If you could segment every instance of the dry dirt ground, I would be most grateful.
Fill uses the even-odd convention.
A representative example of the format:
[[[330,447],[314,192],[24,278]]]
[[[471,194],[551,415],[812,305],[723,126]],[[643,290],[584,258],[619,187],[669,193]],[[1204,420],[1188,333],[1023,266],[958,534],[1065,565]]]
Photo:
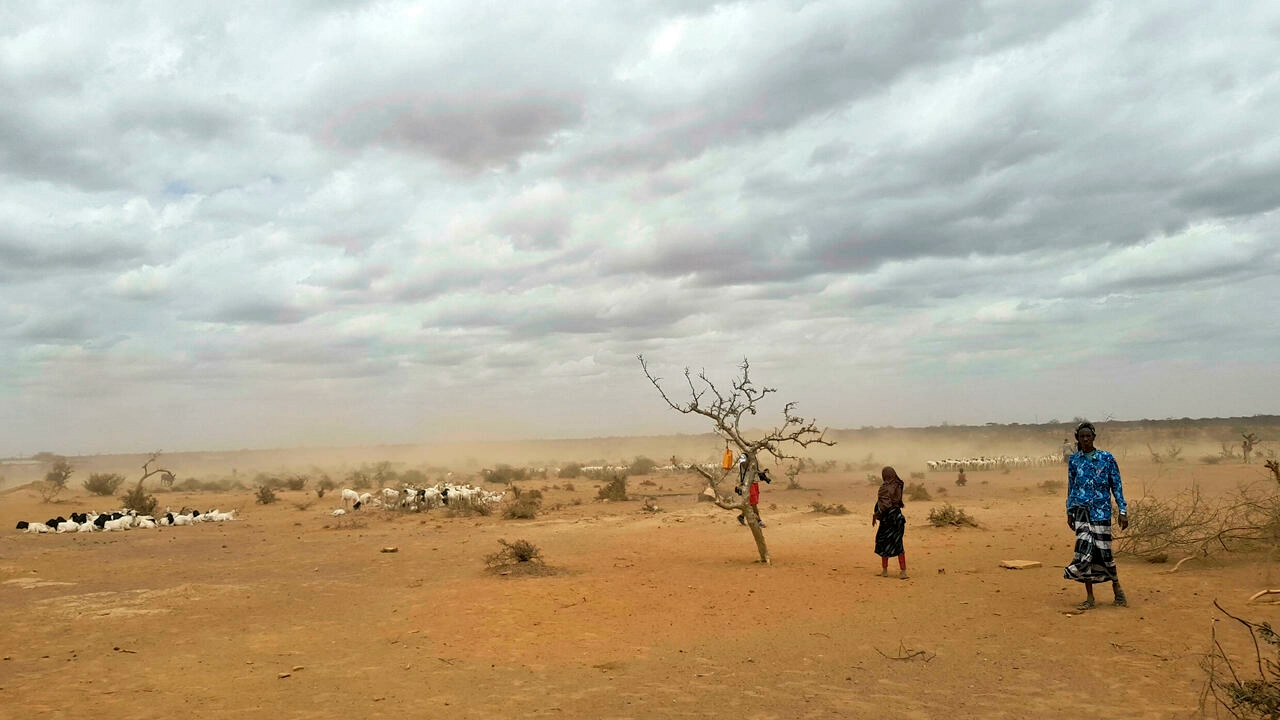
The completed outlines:
[[[654,486],[629,485],[633,496],[655,495],[662,512],[645,513],[639,501],[596,503],[593,484],[578,479],[575,491],[546,489],[546,504],[567,504],[531,520],[369,512],[342,529],[328,513],[337,500],[284,491],[276,505],[254,505],[251,493],[158,493],[161,507],[240,508],[239,522],[107,534],[29,535],[13,531],[14,523],[103,506],[103,500],[75,493],[50,506],[27,487],[0,494],[0,716],[11,718],[109,717],[158,718],[189,712],[233,717],[664,718],[1048,718],[1079,711],[1129,718],[1195,717],[1215,612],[1211,600],[1258,621],[1280,622],[1280,608],[1244,602],[1261,587],[1280,587],[1275,555],[1259,554],[1189,562],[1178,571],[1122,557],[1118,561],[1132,607],[1114,608],[1104,586],[1096,611],[1073,613],[1083,588],[1061,578],[1072,547],[1061,492],[1049,496],[1035,485],[1065,475],[1061,468],[970,474],[967,488],[955,488],[952,474],[930,473],[927,486],[947,488],[947,497],[906,505],[909,580],[881,579],[868,517],[875,491],[862,472],[800,475],[801,491],[765,486],[762,501],[773,565],[759,565],[749,533],[727,512],[696,501],[695,478],[653,476]],[[1122,462],[1129,494],[1170,493],[1195,481],[1212,492],[1263,477],[1258,466],[1154,465]],[[559,572],[545,577],[486,573],[484,560],[501,538],[532,541]],[[946,499],[978,518],[981,529],[937,529],[926,524],[927,511]],[[809,509],[814,500],[848,505],[850,515],[820,514]],[[1012,571],[997,567],[1002,559],[1039,560],[1041,568]],[[1243,651],[1248,640],[1221,624],[1228,648]]]

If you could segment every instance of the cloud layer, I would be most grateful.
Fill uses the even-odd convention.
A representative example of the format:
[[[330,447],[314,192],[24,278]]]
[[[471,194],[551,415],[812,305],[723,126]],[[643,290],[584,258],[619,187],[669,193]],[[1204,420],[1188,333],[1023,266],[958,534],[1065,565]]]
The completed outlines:
[[[457,437],[563,436],[705,430],[668,412],[639,372],[638,352],[670,378],[689,364],[726,379],[745,355],[760,378],[830,426],[1274,413],[1280,262],[1280,71],[1273,58],[1280,11],[1272,4],[1128,3],[896,2],[568,3],[489,10],[467,2],[296,2],[251,10],[152,2],[14,7],[0,26],[0,417],[0,454],[396,442]]]

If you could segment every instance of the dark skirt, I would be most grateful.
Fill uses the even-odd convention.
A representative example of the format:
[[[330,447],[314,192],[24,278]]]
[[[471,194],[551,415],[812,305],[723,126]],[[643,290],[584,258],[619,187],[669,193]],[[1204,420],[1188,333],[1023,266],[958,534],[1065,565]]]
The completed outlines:
[[[880,518],[875,540],[875,553],[882,557],[895,557],[904,553],[903,543],[905,530],[905,519],[900,508],[892,508],[879,511]]]
[[[1117,581],[1118,577],[1111,547],[1111,520],[1095,521],[1090,520],[1087,509],[1082,506],[1069,509],[1069,514],[1076,531],[1076,539],[1072,562],[1064,571],[1064,578],[1087,583],[1100,583]]]

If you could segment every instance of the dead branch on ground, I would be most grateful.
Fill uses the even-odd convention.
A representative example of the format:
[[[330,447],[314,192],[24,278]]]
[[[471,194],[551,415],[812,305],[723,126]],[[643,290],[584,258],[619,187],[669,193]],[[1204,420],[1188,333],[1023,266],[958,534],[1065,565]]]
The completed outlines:
[[[873,646],[876,652],[887,659],[899,661],[910,661],[918,658],[927,663],[936,657],[936,653],[930,653],[925,650],[911,650],[906,648],[903,642],[900,642],[897,655],[893,656],[888,655]]]

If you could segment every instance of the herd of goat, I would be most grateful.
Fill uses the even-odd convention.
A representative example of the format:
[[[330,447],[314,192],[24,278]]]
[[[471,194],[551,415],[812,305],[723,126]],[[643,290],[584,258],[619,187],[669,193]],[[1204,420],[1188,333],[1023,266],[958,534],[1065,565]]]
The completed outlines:
[[[507,492],[495,492],[469,485],[457,485],[450,483],[440,483],[433,486],[422,488],[407,486],[400,490],[385,487],[376,494],[368,492],[360,493],[350,488],[341,490],[342,507],[333,510],[331,515],[340,515],[366,507],[377,507],[386,509],[419,512],[446,506],[456,509],[462,507],[490,507],[501,504]]]
[[[222,512],[216,509],[205,512],[185,510],[179,513],[167,512],[159,517],[139,514],[132,510],[123,510],[106,513],[88,512],[72,513],[70,519],[59,516],[40,522],[19,521],[16,526],[17,530],[29,533],[78,533],[102,531],[121,531],[135,529],[152,529],[163,526],[182,526],[205,522],[222,522],[236,520],[236,510]]]
[[[496,506],[505,499],[506,492],[494,492],[475,486],[441,483],[424,488],[408,486],[400,490],[385,487],[376,493],[345,489],[341,490],[342,507],[331,510],[332,515],[339,516],[368,507],[419,512],[446,506],[456,509],[462,507],[480,508]],[[222,522],[236,519],[236,511],[222,512],[216,509],[205,512],[184,509],[180,513],[167,512],[162,516],[140,515],[130,509],[106,513],[72,513],[70,519],[60,516],[41,522],[19,521],[15,529],[29,533],[55,533],[109,531],[190,525],[203,522]],[[1047,466],[1063,462],[1062,455],[1054,453],[1037,457],[1019,456],[1001,456],[927,461],[929,471],[986,470]]]
[[[1025,456],[983,456],[972,458],[937,460],[928,461],[926,464],[929,471],[957,471],[962,469],[968,471],[984,471],[1053,466],[1065,462],[1061,453],[1052,453],[1035,457]]]

